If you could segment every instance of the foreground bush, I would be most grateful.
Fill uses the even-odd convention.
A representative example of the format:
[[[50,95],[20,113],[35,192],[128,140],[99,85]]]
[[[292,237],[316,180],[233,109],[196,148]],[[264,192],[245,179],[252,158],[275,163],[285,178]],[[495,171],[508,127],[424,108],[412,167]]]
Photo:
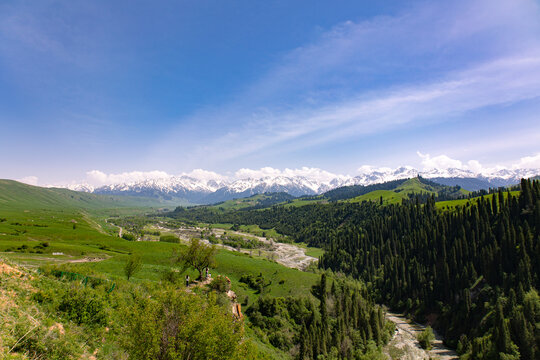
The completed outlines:
[[[233,320],[228,308],[217,305],[215,297],[211,295],[207,301],[203,301],[199,296],[170,288],[159,292],[151,298],[143,297],[139,299],[128,310],[129,317],[126,329],[125,346],[132,359],[157,359],[162,360],[185,359],[200,360],[223,359],[247,359],[255,357],[248,343],[243,340],[243,324]]]

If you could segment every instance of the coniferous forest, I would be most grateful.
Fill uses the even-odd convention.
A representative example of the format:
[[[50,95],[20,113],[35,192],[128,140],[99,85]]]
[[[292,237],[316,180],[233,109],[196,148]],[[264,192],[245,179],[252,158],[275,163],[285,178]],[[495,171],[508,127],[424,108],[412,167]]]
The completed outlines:
[[[477,203],[451,211],[437,212],[432,198],[423,205],[418,203],[385,207],[363,227],[346,224],[328,235],[328,252],[321,258],[320,266],[349,273],[373,285],[379,300],[395,308],[415,313],[420,321],[427,316],[437,316],[436,325],[444,333],[446,341],[467,358],[513,358],[534,359],[539,357],[540,335],[540,300],[538,296],[540,265],[540,182],[523,180],[519,197],[507,196],[501,191],[489,200],[481,198]]]
[[[540,181],[522,180],[519,196],[503,189],[452,208],[438,209],[434,197],[417,198],[398,205],[384,205],[374,202],[365,202],[357,204],[336,202],[295,207],[275,206],[265,210],[228,212],[222,213],[203,208],[175,210],[174,216],[188,220],[245,224],[257,224],[262,228],[274,228],[280,232],[311,245],[324,247],[326,251],[319,261],[319,268],[333,270],[363,281],[369,294],[376,302],[407,313],[422,323],[430,323],[443,335],[447,344],[456,349],[463,359],[536,359],[540,357],[540,299],[538,295],[540,266]],[[366,327],[353,320],[354,327],[346,320],[339,320],[338,325],[331,328],[337,335],[312,329],[309,321],[302,322],[301,350],[315,358],[318,351],[347,328],[366,332]],[[250,309],[255,319],[264,319],[266,305],[262,299]],[[342,297],[338,304],[353,300]],[[371,332],[368,338],[379,339]],[[338,296],[332,289],[331,296]],[[321,320],[325,311],[321,308]],[[376,317],[371,315],[362,319]]]

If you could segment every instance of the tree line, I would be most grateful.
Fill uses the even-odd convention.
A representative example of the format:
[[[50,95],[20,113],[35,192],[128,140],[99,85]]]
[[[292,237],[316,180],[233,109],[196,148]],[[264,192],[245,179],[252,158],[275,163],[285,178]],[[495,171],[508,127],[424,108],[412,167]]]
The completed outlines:
[[[298,207],[277,206],[266,210],[239,212],[216,213],[203,208],[192,211],[177,209],[174,213],[176,217],[209,222],[229,222],[243,224],[257,224],[262,228],[272,228],[297,240],[327,249],[318,264],[322,268],[342,272],[365,282],[377,301],[406,312],[423,322],[428,319],[445,337],[447,344],[456,348],[464,359],[533,359],[540,356],[540,300],[538,294],[540,267],[540,181],[522,180],[518,197],[500,189],[460,207],[446,211],[436,210],[434,197],[417,198],[398,205],[383,206],[370,202],[357,204],[341,203],[317,204]]]

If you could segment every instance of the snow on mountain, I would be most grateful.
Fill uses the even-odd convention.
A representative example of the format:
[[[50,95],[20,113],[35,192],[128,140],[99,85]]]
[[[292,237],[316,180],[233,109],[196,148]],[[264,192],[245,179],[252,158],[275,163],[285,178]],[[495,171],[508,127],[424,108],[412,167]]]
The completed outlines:
[[[254,178],[249,177],[229,181],[226,177],[209,179],[200,178],[184,175],[166,177],[119,183],[95,187],[86,183],[66,186],[71,189],[102,194],[146,196],[168,199],[182,199],[195,203],[212,203],[241,197],[245,197],[260,193],[285,192],[295,196],[320,194],[338,187],[353,185],[368,185],[395,180],[420,176],[447,184],[460,185],[465,188],[472,187],[468,190],[477,190],[481,188],[504,186],[518,183],[521,178],[533,177],[540,174],[540,169],[519,169],[515,170],[501,169],[482,174],[474,173],[473,171],[455,168],[439,169],[432,169],[421,172],[409,166],[405,166],[394,169],[364,167],[359,169],[360,174],[354,177],[338,175],[332,178],[328,177],[320,178],[297,175],[281,174],[265,176]]]
[[[419,172],[415,169],[411,167],[406,166],[394,169],[386,168],[380,168],[376,169],[370,168],[365,169],[361,175],[356,176],[353,180],[355,185],[368,185],[401,179],[414,177],[418,176]]]

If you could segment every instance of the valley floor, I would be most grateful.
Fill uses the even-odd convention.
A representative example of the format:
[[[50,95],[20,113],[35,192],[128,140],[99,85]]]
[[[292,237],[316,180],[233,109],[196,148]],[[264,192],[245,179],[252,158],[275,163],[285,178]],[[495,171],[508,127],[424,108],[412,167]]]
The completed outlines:
[[[436,338],[432,344],[433,348],[429,351],[422,349],[419,344],[417,337],[426,327],[412,322],[404,316],[400,314],[390,312],[386,312],[386,318],[396,324],[396,331],[392,339],[385,347],[385,352],[389,358],[393,359],[410,360],[436,359],[443,360],[451,360],[458,359],[458,355],[454,351],[449,349],[443,344],[442,337],[435,334]]]
[[[271,245],[270,250],[260,250],[261,254],[266,256],[280,264],[287,267],[303,270],[310,264],[318,260],[317,258],[306,255],[305,250],[297,245],[277,242],[267,238],[237,231],[225,230],[217,228],[210,229],[215,236],[222,236],[225,232],[232,234],[248,238],[253,238],[264,243]],[[203,228],[189,227],[174,229],[166,228],[162,226],[156,226],[156,229],[172,233],[176,235],[186,243],[193,237],[198,235],[203,230],[208,230]],[[259,253],[258,249],[249,250],[247,249],[240,249],[240,251],[249,254]],[[220,244],[218,246],[231,251],[238,251],[236,248]],[[208,243],[207,239],[202,241]]]

